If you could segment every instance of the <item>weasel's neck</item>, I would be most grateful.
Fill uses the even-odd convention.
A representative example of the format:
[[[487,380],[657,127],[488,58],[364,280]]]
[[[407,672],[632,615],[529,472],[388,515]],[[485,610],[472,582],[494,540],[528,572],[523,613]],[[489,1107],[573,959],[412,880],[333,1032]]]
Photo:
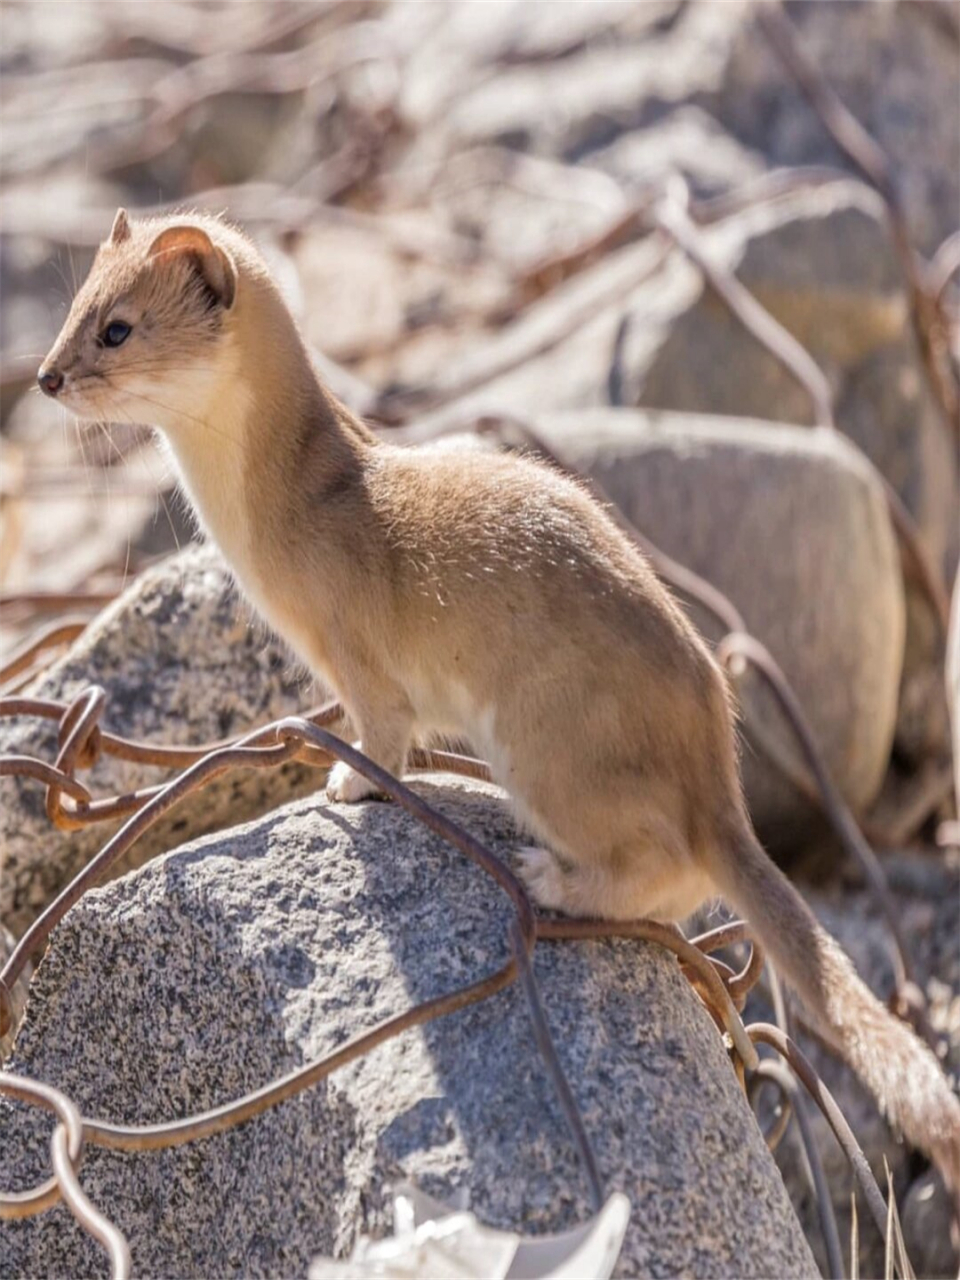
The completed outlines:
[[[252,602],[269,615],[264,602],[274,589],[276,556],[283,554],[292,526],[307,516],[322,524],[322,493],[356,477],[364,456],[376,443],[376,437],[344,409],[319,383],[296,327],[279,296],[271,290],[261,297],[247,297],[214,368],[196,374],[198,416],[168,432],[182,481],[206,534],[218,545]]]
[[[223,354],[215,370],[205,370],[187,375],[198,383],[192,401],[199,411],[196,415],[167,428],[165,433],[176,462],[182,484],[205,535],[217,544],[238,574],[243,574],[249,557],[249,531],[245,513],[248,506],[246,474],[249,451],[249,432],[256,409],[256,399],[239,366],[239,353],[232,350]]]

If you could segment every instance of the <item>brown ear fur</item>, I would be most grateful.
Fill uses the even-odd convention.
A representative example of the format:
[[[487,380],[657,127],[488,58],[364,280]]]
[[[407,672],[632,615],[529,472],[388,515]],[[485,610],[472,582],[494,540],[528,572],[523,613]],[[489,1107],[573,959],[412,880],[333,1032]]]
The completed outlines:
[[[169,228],[160,233],[152,243],[148,254],[149,258],[186,255],[191,258],[208,286],[226,310],[232,306],[236,295],[236,270],[228,254],[213,242],[204,230],[192,226],[179,226]]]
[[[121,207],[118,210],[114,220],[109,239],[110,244],[118,244],[123,242],[130,238],[131,234],[127,213],[125,209]]]

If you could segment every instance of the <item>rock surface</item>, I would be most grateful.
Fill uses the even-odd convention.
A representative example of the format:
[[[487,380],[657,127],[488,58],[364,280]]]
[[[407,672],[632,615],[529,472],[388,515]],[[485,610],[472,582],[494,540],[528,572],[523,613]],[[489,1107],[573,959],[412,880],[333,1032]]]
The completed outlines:
[[[510,907],[490,879],[392,805],[328,806],[301,800],[256,823],[198,841],[88,895],[63,922],[37,975],[10,1069],[57,1084],[89,1115],[140,1124],[193,1113],[265,1084],[401,1010],[489,972],[505,960]],[[389,1187],[407,1176],[444,1200],[463,1190],[481,1220],[537,1233],[582,1220],[588,1212],[583,1179],[534,1044],[522,996],[516,988],[420,1030],[412,1030],[240,1129],[174,1150],[130,1157],[90,1148],[82,1172],[84,1187],[129,1236],[137,1276],[302,1275],[312,1254],[348,1252],[357,1233],[388,1231]],[[799,1276],[815,1274],[811,1255],[712,1023],[671,960],[654,947],[617,943],[539,945],[536,969],[549,1022],[609,1187],[623,1189],[633,1205],[619,1275]],[[8,1224],[3,1234],[3,1274],[95,1274],[104,1271],[103,1255],[59,1206],[35,1220]],[[488,786],[430,778],[415,783],[420,794],[502,855],[517,842],[503,803]],[[48,1122],[18,1105],[3,1103],[7,1187],[27,1187],[46,1170]]]
[[[835,433],[703,416],[597,410],[542,416],[534,425],[565,462],[598,480],[615,503],[655,545],[723,590],[740,610],[750,630],[767,645],[784,670],[805,711],[836,783],[855,810],[869,804],[880,787],[892,747],[903,647],[904,605],[898,557],[881,489],[857,451]],[[750,746],[742,761],[750,810],[762,838],[775,850],[809,839],[816,830],[809,804]],[[798,758],[794,740],[766,689],[752,679],[746,684],[747,724],[758,722],[789,759]],[[719,638],[718,626],[695,608],[692,614],[707,636]]]
[[[281,716],[301,712],[323,699],[281,643],[270,637],[239,598],[219,555],[212,547],[193,547],[147,571],[92,623],[66,654],[25,691],[25,696],[67,701],[91,683],[104,687],[108,698],[101,725],[119,735],[156,744],[193,746],[237,734]],[[17,936],[104,843],[118,824],[99,824],[70,834],[54,828],[45,814],[43,788],[31,779],[0,778],[0,919]],[[292,765],[281,770],[230,772],[184,802],[140,841],[116,874],[189,836],[263,812],[293,795],[314,789],[323,783],[318,770]],[[0,720],[0,752],[33,755],[52,763],[56,756],[56,722],[27,716]],[[97,795],[122,793],[165,780],[165,770],[103,756],[90,772],[79,775]]]

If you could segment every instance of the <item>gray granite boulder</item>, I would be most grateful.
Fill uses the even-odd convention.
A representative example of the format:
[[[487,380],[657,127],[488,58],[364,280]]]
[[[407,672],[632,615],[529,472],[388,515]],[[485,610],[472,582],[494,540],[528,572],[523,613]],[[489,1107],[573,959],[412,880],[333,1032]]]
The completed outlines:
[[[616,504],[656,546],[724,591],[781,665],[800,700],[836,783],[855,810],[862,810],[878,794],[893,742],[903,650],[904,600],[898,556],[881,487],[860,454],[835,432],[704,416],[595,410],[542,416],[534,425],[564,461],[599,481]],[[787,848],[809,839],[816,829],[809,804],[753,748],[742,756],[745,782],[753,820],[771,849]],[[788,758],[798,758],[795,743],[767,689],[752,679],[745,686],[748,725],[757,722]],[[719,638],[718,626],[694,608],[694,617],[707,635]]]
[[[267,1083],[407,1007],[486,974],[506,960],[510,905],[488,877],[393,805],[332,806],[307,798],[244,827],[196,841],[87,896],[62,923],[37,974],[9,1069],[58,1085],[89,1115],[142,1124],[194,1113]],[[129,1236],[137,1276],[303,1275],[312,1254],[347,1254],[358,1234],[390,1231],[390,1187],[407,1177],[445,1201],[462,1191],[480,1220],[537,1234],[582,1221],[589,1212],[583,1179],[533,1040],[522,994],[513,988],[481,1004],[399,1037],[242,1128],[168,1152],[129,1156],[89,1148],[82,1171],[83,1187]],[[539,944],[534,962],[552,1032],[610,1189],[623,1189],[633,1206],[618,1275],[810,1276],[815,1267],[776,1170],[711,1022],[671,958],[654,946],[604,942]],[[5,1225],[0,1270],[7,1276],[102,1273],[103,1255],[59,1206],[36,1219]],[[492,787],[430,777],[414,784],[421,795],[505,857],[518,841],[504,804]],[[49,1123],[18,1104],[2,1103],[6,1187],[26,1187],[45,1174]]]
[[[237,595],[220,555],[212,547],[192,547],[147,571],[95,619],[70,650],[24,692],[27,696],[67,701],[89,684],[100,684],[108,693],[102,727],[124,736],[157,744],[193,746],[239,733],[279,717],[307,709],[323,698],[280,642],[272,638]],[[17,937],[117,828],[106,823],[68,834],[53,827],[45,815],[43,787],[30,779],[4,778],[0,780],[0,918]],[[149,832],[116,873],[182,841],[191,834],[234,823],[320,785],[318,771],[290,765],[283,770],[232,772],[213,782]],[[56,722],[31,717],[0,719],[0,753],[31,754],[52,763],[56,755]],[[165,780],[167,772],[103,755],[91,771],[79,775],[96,795],[121,793]]]

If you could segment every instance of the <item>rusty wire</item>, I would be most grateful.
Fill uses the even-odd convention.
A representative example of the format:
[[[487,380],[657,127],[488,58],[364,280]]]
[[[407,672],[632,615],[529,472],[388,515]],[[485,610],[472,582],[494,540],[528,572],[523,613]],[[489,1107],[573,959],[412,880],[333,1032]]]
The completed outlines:
[[[162,790],[162,784],[95,800],[87,788],[74,777],[74,767],[92,767],[103,754],[129,762],[171,769],[191,765],[204,759],[212,752],[238,744],[238,736],[191,747],[144,743],[103,731],[98,723],[105,706],[105,696],[100,686],[89,686],[78,693],[71,702],[23,696],[0,697],[0,719],[17,715],[58,720],[58,756],[52,765],[30,756],[0,756],[0,776],[31,776],[51,787],[46,800],[47,816],[58,829],[70,831],[128,816],[137,811]],[[415,748],[410,755],[411,766],[420,769],[442,769],[480,780],[490,780],[488,764],[474,758],[442,750]],[[334,699],[305,714],[307,719],[322,727],[340,722],[345,714],[340,703]],[[66,793],[76,803],[64,806],[60,792]]]
[[[846,1275],[832,1203],[816,1141],[808,1116],[802,1106],[802,1099],[795,1076],[784,1062],[773,1059],[764,1059],[760,1063],[751,1083],[751,1102],[761,1085],[769,1083],[775,1086],[780,1093],[782,1112],[767,1138],[771,1151],[775,1150],[788,1129],[791,1119],[795,1117],[801,1138],[806,1175],[818,1207],[821,1227],[831,1280],[842,1280]]]
[[[829,1090],[795,1042],[778,1027],[763,1023],[753,1023],[747,1029],[749,1036],[757,1043],[766,1044],[775,1049],[786,1061],[820,1109],[829,1124],[851,1167],[879,1231],[885,1235],[887,1214],[887,1205],[858,1143]]]
[[[653,922],[599,922],[537,919],[521,882],[494,854],[397,780],[327,730],[293,716],[262,728],[190,765],[127,823],[37,923],[45,922],[29,943],[26,935],[0,974],[1,993],[8,991],[31,949],[69,905],[168,809],[201,784],[207,774],[231,767],[274,767],[298,753],[314,765],[341,758],[487,872],[510,898],[516,913],[511,926],[512,959],[488,977],[389,1018],[328,1055],[232,1103],[168,1124],[133,1126],[83,1119],[78,1141],[77,1120],[62,1094],[44,1085],[0,1074],[0,1092],[51,1107],[62,1118],[51,1145],[54,1176],[30,1192],[0,1195],[0,1217],[29,1217],[63,1197],[79,1222],[109,1250],[115,1277],[129,1272],[129,1248],[122,1235],[85,1197],[76,1177],[84,1141],[124,1151],[148,1151],[204,1138],[244,1122],[314,1083],[398,1033],[493,995],[520,976],[538,1049],[554,1085],[589,1183],[594,1209],[603,1203],[603,1189],[593,1149],[552,1043],[530,960],[536,941],[557,938],[633,937],[656,942],[678,955],[711,1013],[727,1033],[740,1065],[756,1070],[755,1039],[764,1039],[763,1028],[744,1028],[735,1007],[758,976],[762,959],[756,946],[742,972],[724,983],[723,966],[713,966],[709,953],[744,937],[744,924],[730,924],[688,942],[676,928]],[[836,1130],[856,1170],[866,1163],[848,1128],[828,1112],[833,1099],[809,1068],[805,1081]],[[89,697],[72,719],[82,724],[83,710],[101,702]],[[766,1039],[787,1056],[800,1051]]]
[[[602,1186],[595,1154],[553,1046],[533,974],[531,955],[537,940],[627,937],[655,943],[675,952],[687,977],[730,1046],[738,1076],[759,1066],[753,1040],[764,1040],[763,1028],[744,1027],[739,1014],[764,962],[756,945],[739,974],[711,956],[712,951],[746,939],[743,923],[725,925],[689,942],[677,928],[649,921],[616,922],[537,919],[521,882],[493,853],[324,727],[343,718],[340,705],[331,702],[313,712],[313,719],[287,718],[236,739],[195,748],[152,747],[108,733],[98,723],[106,704],[103,691],[94,687],[81,692],[70,704],[34,699],[0,699],[0,715],[30,715],[59,720],[57,767],[29,757],[0,758],[0,774],[31,777],[47,785],[47,814],[59,825],[117,817],[119,802],[137,805],[127,822],[26,932],[0,974],[0,1026],[10,1022],[10,991],[30,955],[40,948],[63,915],[165,812],[225,770],[237,767],[275,767],[295,757],[320,767],[341,758],[489,873],[510,897],[516,912],[510,934],[513,958],[486,978],[394,1016],[325,1057],[238,1100],[185,1120],[137,1127],[84,1119],[82,1136],[87,1142],[124,1150],[151,1150],[196,1140],[242,1123],[312,1084],[396,1034],[493,995],[520,978],[539,1051],[552,1082],[585,1173],[595,1209],[602,1200]],[[82,1154],[70,1129],[59,1125],[52,1140],[53,1177],[30,1192],[0,1196],[0,1216],[23,1216],[41,1211],[62,1196],[80,1223],[110,1251],[114,1276],[127,1275],[129,1251],[123,1236],[85,1198],[76,1176]],[[95,801],[73,772],[92,765],[101,752],[161,767],[180,766],[184,771],[163,785],[103,802]],[[766,1038],[784,1057],[801,1062],[801,1078],[826,1115],[862,1183],[866,1178],[863,1156],[825,1088],[790,1041]],[[450,753],[420,751],[412,763],[489,778],[484,762]],[[883,1199],[875,1182],[867,1198],[874,1216]],[[1,1077],[0,1092],[16,1092]],[[19,1098],[35,1086],[21,1082]]]
[[[313,722],[291,717],[245,735],[237,743],[215,749],[164,786],[107,844],[25,935],[0,974],[4,1017],[11,1016],[7,995],[27,959],[65,912],[162,814],[213,775],[231,767],[273,767],[298,754],[312,764],[328,764],[332,758],[344,759],[414,816],[480,866],[507,894],[516,910],[509,937],[514,958],[488,977],[389,1019],[325,1057],[236,1102],[172,1124],[132,1127],[97,1121],[83,1121],[84,1140],[122,1150],[149,1150],[195,1140],[240,1124],[313,1083],[401,1031],[490,996],[520,977],[531,1017],[536,1043],[556,1091],[589,1182],[595,1212],[604,1202],[597,1160],[553,1046],[529,958],[538,937],[571,936],[547,923],[540,931],[524,886],[505,865],[474,838],[356,750]],[[80,1223],[110,1250],[114,1275],[126,1275],[130,1257],[123,1237],[88,1201],[75,1177],[83,1145],[77,1141],[77,1126],[55,1090],[0,1076],[0,1090],[50,1106],[62,1117],[52,1143],[54,1177],[31,1192],[0,1196],[0,1216],[21,1217],[37,1213],[62,1195]],[[725,986],[706,953],[667,926],[641,922],[625,929],[600,925],[601,931],[648,937],[675,951],[698,976],[697,987],[721,1006],[719,1017],[750,1068],[757,1065],[756,1055]],[[103,705],[101,690],[77,700],[66,719],[68,743],[76,743],[80,727],[88,736]],[[748,965],[739,979],[756,972],[756,965]],[[58,790],[59,777],[49,785],[48,792]],[[75,750],[70,764],[74,768],[81,753]],[[715,936],[709,939],[710,948],[724,940]],[[737,935],[727,929],[724,939]]]
[[[292,716],[259,729],[192,762],[148,800],[24,935],[0,975],[4,1017],[10,1018],[8,993],[31,951],[39,947],[62,915],[160,816],[217,773],[233,767],[274,767],[296,756],[311,764],[326,766],[334,758],[345,760],[414,816],[480,866],[510,898],[515,912],[510,933],[512,959],[487,977],[389,1018],[326,1056],[234,1102],[182,1120],[145,1126],[125,1126],[94,1119],[82,1119],[82,1141],[77,1140],[77,1125],[59,1093],[41,1084],[0,1075],[0,1091],[53,1108],[61,1119],[52,1142],[53,1177],[30,1191],[0,1195],[0,1217],[29,1217],[63,1197],[79,1222],[110,1251],[114,1277],[129,1274],[129,1249],[121,1233],[86,1198],[76,1177],[84,1142],[127,1151],[153,1150],[199,1139],[238,1125],[288,1098],[400,1032],[494,995],[520,977],[539,1052],[554,1086],[589,1184],[591,1201],[596,1209],[603,1199],[599,1168],[581,1117],[553,1047],[530,961],[537,940],[639,937],[673,950],[718,1026],[725,1031],[741,1078],[745,1067],[756,1070],[755,1028],[745,1028],[737,1011],[762,968],[762,955],[754,945],[746,966],[736,975],[709,953],[745,938],[745,926],[735,922],[688,942],[677,928],[649,921],[616,922],[537,919],[522,884],[503,862],[456,824],[432,808],[414,792],[316,723]],[[104,701],[95,690],[76,700],[65,719],[68,742],[77,743],[79,726],[89,739]],[[851,1134],[826,1112],[855,1166],[859,1151]],[[829,1095],[809,1073],[805,1082],[823,1107]],[[76,747],[70,767],[90,755]],[[62,788],[64,777],[57,773],[48,789]]]
[[[73,641],[86,629],[90,619],[64,618],[46,627],[39,633],[20,646],[15,651],[0,668],[0,686],[4,685],[33,665],[38,657],[49,649],[60,647]]]
[[[796,1118],[805,1160],[807,1177],[817,1202],[823,1240],[832,1277],[836,1280],[843,1280],[845,1273],[836,1219],[820,1154],[810,1123],[806,1105],[797,1085],[796,1077],[785,1062],[776,1062],[771,1065],[778,1069],[776,1082],[789,1098],[793,1112]],[[791,1035],[791,1013],[788,999],[775,968],[767,970],[776,1024],[785,1035]]]

